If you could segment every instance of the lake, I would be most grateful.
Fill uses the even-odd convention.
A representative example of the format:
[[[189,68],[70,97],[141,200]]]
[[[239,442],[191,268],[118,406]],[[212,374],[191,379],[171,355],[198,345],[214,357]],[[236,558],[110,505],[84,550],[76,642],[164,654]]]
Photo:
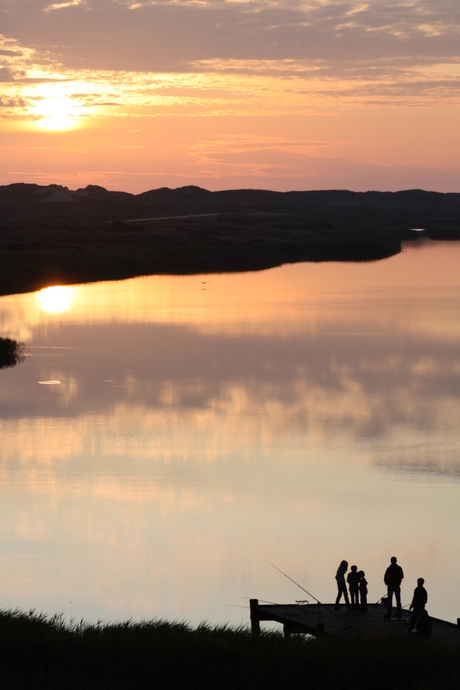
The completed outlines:
[[[238,625],[249,623],[248,598],[278,603],[309,599],[330,602],[336,598],[335,572],[342,558],[366,571],[370,603],[386,594],[382,576],[393,554],[405,571],[401,603],[409,606],[417,577],[425,577],[430,614],[454,621],[460,616],[460,243],[418,241],[406,245],[402,254],[379,262],[299,264],[253,273],[194,276],[153,276],[117,282],[89,284],[0,298],[0,335],[25,341],[30,355],[18,366],[0,371],[0,571],[1,607],[64,614],[66,619],[108,622],[157,618]],[[310,593],[306,594],[271,565],[276,565]]]

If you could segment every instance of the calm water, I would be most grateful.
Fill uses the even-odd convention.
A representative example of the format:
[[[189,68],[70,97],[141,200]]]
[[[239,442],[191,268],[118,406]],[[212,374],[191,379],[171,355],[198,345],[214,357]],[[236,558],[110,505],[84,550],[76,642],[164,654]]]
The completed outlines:
[[[409,604],[417,576],[425,577],[431,614],[453,620],[460,616],[460,244],[419,243],[392,259],[368,264],[302,264],[251,274],[148,278],[72,287],[64,290],[0,298],[0,334],[27,342],[31,356],[15,368],[0,371],[0,564],[1,606],[65,614],[67,618],[108,621],[157,617],[212,623],[248,623],[248,598],[279,602],[309,598],[266,562],[271,561],[323,602],[335,598],[334,572],[343,557],[366,571],[370,602],[384,595],[383,573],[394,553],[405,572],[402,604]]]

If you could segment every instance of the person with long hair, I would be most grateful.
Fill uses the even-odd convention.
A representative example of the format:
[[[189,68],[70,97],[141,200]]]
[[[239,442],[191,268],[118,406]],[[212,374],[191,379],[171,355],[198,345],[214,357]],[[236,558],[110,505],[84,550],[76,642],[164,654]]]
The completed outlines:
[[[350,610],[350,606],[346,584],[345,578],[345,574],[348,569],[348,561],[343,560],[338,567],[337,572],[335,578],[337,582],[338,592],[335,604],[335,610],[339,610],[339,604],[342,594],[344,595],[346,606],[348,610]]]

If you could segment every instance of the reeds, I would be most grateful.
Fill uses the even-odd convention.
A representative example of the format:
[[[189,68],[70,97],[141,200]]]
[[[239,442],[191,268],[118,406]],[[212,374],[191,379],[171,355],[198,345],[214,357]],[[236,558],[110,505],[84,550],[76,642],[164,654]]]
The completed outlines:
[[[18,342],[12,339],[0,337],[0,369],[14,366],[25,359],[26,347],[24,343]]]
[[[193,629],[186,623],[170,623],[160,620],[89,625],[83,621],[66,624],[61,616],[49,617],[34,612],[4,611],[0,613],[0,680],[2,688],[86,688],[137,688],[214,688],[235,690],[277,688],[391,690],[444,690],[457,689],[460,675],[460,649],[431,641],[395,638],[381,639],[362,638],[338,639],[324,637],[314,640],[295,635],[287,640],[280,634],[268,631],[254,638],[248,628],[213,627],[204,623]]]

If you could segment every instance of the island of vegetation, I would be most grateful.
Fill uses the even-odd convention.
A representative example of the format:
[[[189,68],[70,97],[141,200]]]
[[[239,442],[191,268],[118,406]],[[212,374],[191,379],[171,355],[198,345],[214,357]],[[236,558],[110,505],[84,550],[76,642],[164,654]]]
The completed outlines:
[[[24,343],[21,343],[9,338],[0,337],[0,369],[12,367],[23,361],[26,355],[26,347]]]
[[[301,261],[362,261],[382,259],[400,251],[402,241],[419,236],[418,230],[423,229],[425,236],[434,239],[460,239],[460,194],[445,194],[415,190],[396,192],[372,192],[360,193],[344,191],[276,192],[260,190],[236,190],[213,192],[192,186],[172,190],[164,188],[135,195],[92,186],[74,191],[58,185],[14,184],[0,187],[0,294],[27,292],[51,285],[118,279],[151,274],[184,274],[255,270]]]

